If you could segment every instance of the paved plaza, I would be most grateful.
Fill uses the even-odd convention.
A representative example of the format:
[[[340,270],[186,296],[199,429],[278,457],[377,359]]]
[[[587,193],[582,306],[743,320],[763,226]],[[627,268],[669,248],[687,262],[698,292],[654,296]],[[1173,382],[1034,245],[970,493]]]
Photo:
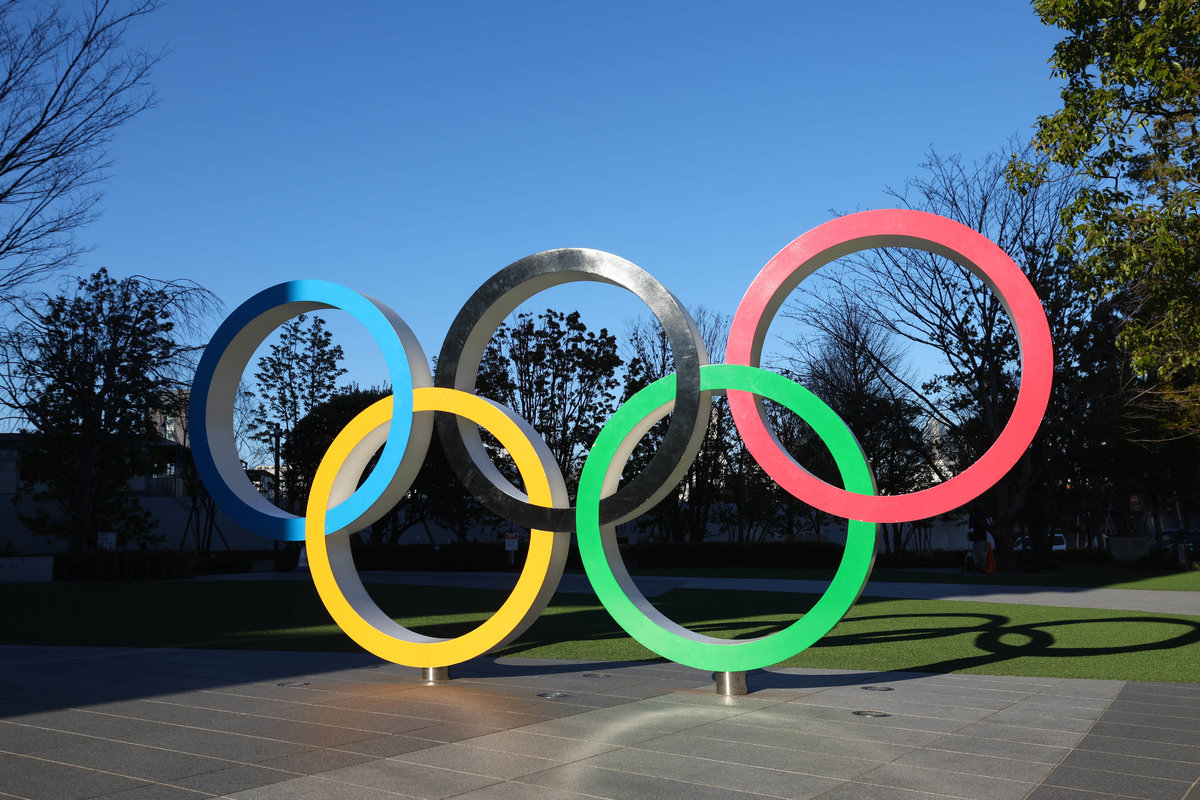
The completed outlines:
[[[415,671],[360,654],[7,646],[0,650],[0,796],[43,800],[178,800],[213,797],[241,800],[394,800],[411,797],[486,800],[600,797],[617,799],[806,798],[861,800],[1154,798],[1200,800],[1200,685],[1033,678],[783,669],[750,673],[750,695],[734,698],[716,696],[711,675],[669,663],[590,663],[482,658],[454,668],[451,682],[426,686]]]

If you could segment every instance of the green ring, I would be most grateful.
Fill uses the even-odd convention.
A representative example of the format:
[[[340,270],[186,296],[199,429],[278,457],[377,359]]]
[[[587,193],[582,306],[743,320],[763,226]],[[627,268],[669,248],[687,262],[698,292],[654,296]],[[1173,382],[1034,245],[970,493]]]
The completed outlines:
[[[629,453],[651,424],[669,411],[675,396],[674,374],[651,384],[631,397],[603,427],[585,462],[578,489],[577,540],[586,574],[600,601],[620,626],[638,642],[671,661],[709,671],[745,671],[777,664],[803,651],[831,630],[857,600],[875,563],[876,524],[850,520],[842,562],[826,591],[810,611],[782,631],[755,639],[731,640],[699,635],[672,621],[652,606],[635,586],[622,561],[613,527],[600,528],[598,501],[614,487]],[[756,367],[721,364],[701,367],[701,391],[741,390],[774,400],[789,408],[813,428],[832,453],[847,490],[863,494],[875,494],[874,480],[862,449],[839,416],[811,392],[785,377]]]

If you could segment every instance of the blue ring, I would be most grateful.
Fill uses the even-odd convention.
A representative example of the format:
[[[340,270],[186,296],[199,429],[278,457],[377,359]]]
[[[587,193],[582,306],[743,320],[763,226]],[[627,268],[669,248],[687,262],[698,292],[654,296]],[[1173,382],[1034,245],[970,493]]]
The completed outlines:
[[[321,280],[288,281],[261,291],[240,305],[218,328],[199,362],[189,401],[190,434],[193,457],[198,474],[218,504],[234,521],[253,532],[281,541],[304,541],[305,520],[275,507],[252,487],[242,468],[234,445],[233,428],[234,393],[253,352],[279,324],[301,313],[328,308],[344,310],[365,326],[382,350],[392,384],[393,409],[391,427],[376,468],[349,498],[329,510],[327,530],[333,532],[357,525],[366,526],[373,507],[394,484],[412,434],[413,366],[399,331],[408,329],[398,315],[376,300],[341,285]],[[423,352],[414,353],[427,370]]]

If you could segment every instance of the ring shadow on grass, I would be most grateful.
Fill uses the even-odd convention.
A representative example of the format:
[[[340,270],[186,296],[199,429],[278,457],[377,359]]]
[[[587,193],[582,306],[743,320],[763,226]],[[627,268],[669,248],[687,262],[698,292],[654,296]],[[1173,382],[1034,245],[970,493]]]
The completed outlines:
[[[1124,616],[1086,619],[1062,619],[1016,624],[1008,617],[1000,614],[930,613],[917,618],[909,615],[879,615],[855,617],[854,623],[885,623],[898,620],[975,618],[982,621],[974,625],[913,627],[849,633],[834,632],[814,645],[813,649],[879,645],[940,639],[974,632],[973,646],[978,654],[890,664],[878,673],[940,674],[987,670],[1004,674],[1005,670],[996,668],[1016,659],[1071,659],[1138,654],[1172,650],[1200,643],[1200,623],[1192,620],[1157,616]],[[1183,629],[1178,635],[1134,643],[1096,646],[1063,646],[1050,629],[1071,626],[1104,626],[1108,629],[1117,624],[1178,626]],[[758,671],[752,681],[754,688],[792,688],[812,685],[815,676]],[[864,675],[832,676],[817,680],[823,685],[858,684],[864,680]],[[1053,676],[1062,671],[1051,666],[1043,672]],[[1012,670],[1011,674],[1040,674],[1024,670]],[[1104,678],[1125,677],[1116,675],[1092,675]]]
[[[921,602],[862,598],[841,623],[798,658],[790,659],[781,666],[937,673],[977,670],[1019,659],[1043,659],[1060,663],[1065,659],[1170,651],[1200,642],[1200,623],[1185,618],[1099,612],[1092,618],[1035,618],[1046,610],[1029,607],[1029,615],[1002,607],[939,612],[873,613],[895,603],[917,605]],[[523,657],[565,659],[589,662],[663,662],[661,657],[632,640],[592,595],[560,593],[527,631],[517,639],[483,658]],[[654,599],[655,605],[670,618],[698,633],[732,639],[770,635],[788,626],[816,602],[817,596],[792,593],[687,590],[678,588]],[[446,590],[435,592],[426,587],[379,586],[381,607],[390,610],[406,608],[431,615],[412,619],[414,629],[431,636],[452,638],[472,629],[504,601],[508,593],[491,590]],[[332,631],[311,637],[290,635],[272,644],[281,649],[358,649],[343,633]],[[766,680],[773,686],[796,677],[780,673],[756,673],[751,681],[757,686]],[[1060,609],[1062,616],[1090,614],[1086,610]],[[1014,674],[1040,674],[1027,666],[1010,671]],[[1157,624],[1168,625],[1180,632],[1154,631]],[[1109,677],[1101,664],[1097,666],[1095,677]]]
[[[927,673],[979,671],[987,667],[1014,674],[1040,674],[1026,665],[1005,670],[1003,664],[1021,659],[1049,659],[1044,675],[1062,674],[1064,660],[1139,655],[1176,650],[1200,643],[1200,622],[1181,617],[1123,614],[1030,620],[1022,615],[973,611],[904,614],[870,614],[871,606],[878,602],[905,602],[863,599],[838,626],[799,657],[782,665]],[[605,613],[595,608],[541,618],[528,633],[495,655],[535,655],[538,647],[566,641],[592,641],[628,638]],[[711,609],[693,613],[694,623],[678,612],[686,603],[675,605],[656,603],[666,614],[695,632],[733,639],[767,635],[786,628],[799,614],[783,619],[723,619]],[[794,685],[793,676],[765,672],[751,679],[756,686]],[[885,649],[885,665],[876,657],[862,661],[852,648]],[[1094,677],[1128,677],[1108,674],[1109,666],[1093,661],[1087,670]],[[746,610],[735,603],[719,603],[731,618]],[[622,660],[639,658],[614,642]],[[1087,610],[1061,609],[1064,614],[1086,614]],[[642,647],[643,657],[653,659],[655,655]],[[720,594],[731,601],[736,591]],[[1150,676],[1135,679],[1177,679]],[[1170,626],[1171,630],[1156,630],[1156,626]],[[1190,657],[1181,653],[1181,663]],[[835,656],[840,664],[829,664]]]

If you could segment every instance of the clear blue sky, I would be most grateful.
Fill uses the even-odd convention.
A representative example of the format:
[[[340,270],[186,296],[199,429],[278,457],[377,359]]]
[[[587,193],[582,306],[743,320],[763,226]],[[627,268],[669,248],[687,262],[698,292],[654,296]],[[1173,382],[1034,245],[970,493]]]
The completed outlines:
[[[472,290],[503,265],[539,250],[568,246],[605,249],[642,265],[686,303],[731,313],[758,269],[787,242],[837,212],[891,206],[882,190],[913,174],[929,146],[970,159],[1003,145],[1013,133],[1027,139],[1036,116],[1054,110],[1058,93],[1045,62],[1061,33],[1043,26],[1022,0],[828,3],[559,3],[258,2],[176,0],[136,26],[135,42],[167,53],[154,74],[159,104],[119,133],[101,219],[81,234],[93,246],[80,268],[197,280],[232,307],[263,287],[296,277],[333,279],[387,302],[410,323],[430,357],[436,354],[447,326]],[[585,322],[617,329],[641,307],[609,286],[534,303],[585,307]],[[347,334],[348,364],[362,383],[379,381],[368,345]]]

